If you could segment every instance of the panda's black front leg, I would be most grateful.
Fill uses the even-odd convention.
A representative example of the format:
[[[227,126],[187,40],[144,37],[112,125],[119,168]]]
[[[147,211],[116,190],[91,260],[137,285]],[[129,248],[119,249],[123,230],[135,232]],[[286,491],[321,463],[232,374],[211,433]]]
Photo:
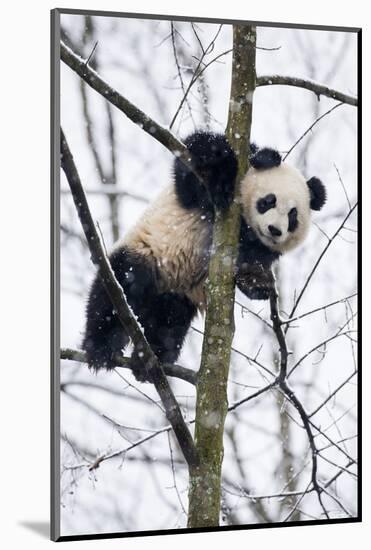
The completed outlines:
[[[279,253],[272,251],[259,240],[253,230],[248,226],[243,218],[241,218],[241,224],[239,244],[239,250],[236,273],[236,283],[238,287],[248,298],[256,300],[267,300],[274,288],[275,279],[272,270],[272,263],[279,258]]]
[[[236,156],[224,134],[201,131],[196,131],[184,140],[192,158],[192,163],[203,180],[202,184],[197,177],[180,159],[176,159],[174,167],[175,181],[175,188],[178,200],[181,206],[186,209],[199,208],[204,213],[213,213],[215,207],[220,210],[226,209],[233,200],[238,164]]]

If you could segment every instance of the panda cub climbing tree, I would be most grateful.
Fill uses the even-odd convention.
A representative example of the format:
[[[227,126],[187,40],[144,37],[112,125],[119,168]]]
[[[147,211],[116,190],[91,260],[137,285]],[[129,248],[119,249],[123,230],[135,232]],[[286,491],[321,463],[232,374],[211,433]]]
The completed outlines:
[[[161,362],[174,363],[178,357],[192,319],[198,311],[205,312],[205,281],[207,277],[215,209],[226,209],[233,200],[238,161],[224,134],[198,131],[189,136],[184,142],[191,154],[193,163],[198,173],[202,175],[204,184],[177,158],[174,164],[174,180],[149,207],[131,231],[115,245],[110,255],[111,264],[117,278],[123,288],[128,302],[143,328],[147,340]],[[283,253],[296,247],[304,240],[310,224],[311,210],[320,210],[327,199],[325,189],[319,178],[313,177],[307,181],[299,171],[282,161],[279,152],[268,148],[259,149],[252,144],[249,170],[241,184],[241,196],[242,210],[238,257],[236,268],[236,284],[249,299],[268,299],[272,284],[271,265]],[[96,370],[115,368],[114,356],[128,345],[129,337],[121,325],[105,291],[98,272],[90,290],[86,315],[86,328],[83,343],[89,366]],[[145,369],[135,351],[132,356],[135,376],[140,380],[145,380]]]

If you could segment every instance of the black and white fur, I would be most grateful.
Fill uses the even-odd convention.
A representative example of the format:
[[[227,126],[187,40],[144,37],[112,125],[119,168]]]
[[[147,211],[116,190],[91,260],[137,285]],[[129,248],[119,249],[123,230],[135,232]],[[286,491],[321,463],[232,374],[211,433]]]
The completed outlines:
[[[224,135],[197,131],[185,140],[197,170],[204,178],[206,186],[201,183],[194,174],[176,158],[174,166],[175,182],[163,191],[124,239],[116,244],[110,256],[111,264],[117,278],[123,288],[128,302],[140,322],[149,343],[161,362],[174,363],[178,357],[192,319],[197,312],[205,309],[204,283],[207,276],[212,237],[212,229],[215,209],[225,210],[233,199],[238,163],[235,155]],[[236,276],[236,285],[251,299],[267,299],[272,284],[270,267],[280,254],[297,246],[305,237],[310,223],[310,209],[319,210],[325,202],[326,196],[324,185],[316,177],[307,181],[296,169],[282,162],[280,154],[272,149],[258,149],[252,144],[250,161],[251,167],[241,184],[242,215]],[[120,324],[102,284],[98,273],[93,283],[88,300],[86,328],[83,344],[90,366],[97,370],[101,368],[112,369],[115,365],[113,357],[128,345],[130,339]],[[143,379],[143,367],[137,357],[138,368],[135,373],[138,379]]]

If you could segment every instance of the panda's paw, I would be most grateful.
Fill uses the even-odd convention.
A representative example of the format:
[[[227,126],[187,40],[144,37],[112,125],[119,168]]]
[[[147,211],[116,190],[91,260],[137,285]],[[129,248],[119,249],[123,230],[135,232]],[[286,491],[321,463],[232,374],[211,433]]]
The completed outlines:
[[[114,369],[117,365],[117,360],[115,362],[115,357],[117,359],[117,355],[112,353],[107,350],[98,350],[100,351],[95,350],[93,354],[91,351],[86,351],[86,358],[89,368],[95,372],[97,372],[100,370],[105,370],[110,371]]]
[[[247,297],[253,300],[268,300],[272,291],[272,287],[257,286],[256,287],[252,287],[247,289],[245,293]]]
[[[239,269],[236,276],[236,282],[240,290],[249,298],[253,300],[268,300],[274,288],[274,278],[271,269],[266,269],[259,265],[255,265],[243,264]]]
[[[143,363],[136,354],[135,351],[132,355],[130,362],[130,366],[132,371],[132,373],[137,381],[140,382],[144,383],[149,382],[153,382],[153,381],[151,377],[148,373]]]
[[[138,368],[132,367],[132,372],[134,376],[137,381],[143,383],[147,383],[147,382],[151,383],[152,381],[148,374],[147,373],[144,368]]]
[[[218,210],[225,211],[229,207],[232,202],[233,198],[234,187],[231,185],[230,181],[225,180],[221,178],[219,182],[215,185],[215,189],[212,190],[212,198],[214,205]]]

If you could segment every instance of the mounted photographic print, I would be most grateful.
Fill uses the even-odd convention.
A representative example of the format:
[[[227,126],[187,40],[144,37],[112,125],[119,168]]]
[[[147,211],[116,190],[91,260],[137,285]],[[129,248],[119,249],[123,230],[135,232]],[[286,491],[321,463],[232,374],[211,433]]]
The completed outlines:
[[[65,540],[360,521],[359,386],[357,328],[358,285],[359,99],[360,29],[287,25],[279,23],[202,19],[60,9],[52,11],[52,465],[52,539]]]

